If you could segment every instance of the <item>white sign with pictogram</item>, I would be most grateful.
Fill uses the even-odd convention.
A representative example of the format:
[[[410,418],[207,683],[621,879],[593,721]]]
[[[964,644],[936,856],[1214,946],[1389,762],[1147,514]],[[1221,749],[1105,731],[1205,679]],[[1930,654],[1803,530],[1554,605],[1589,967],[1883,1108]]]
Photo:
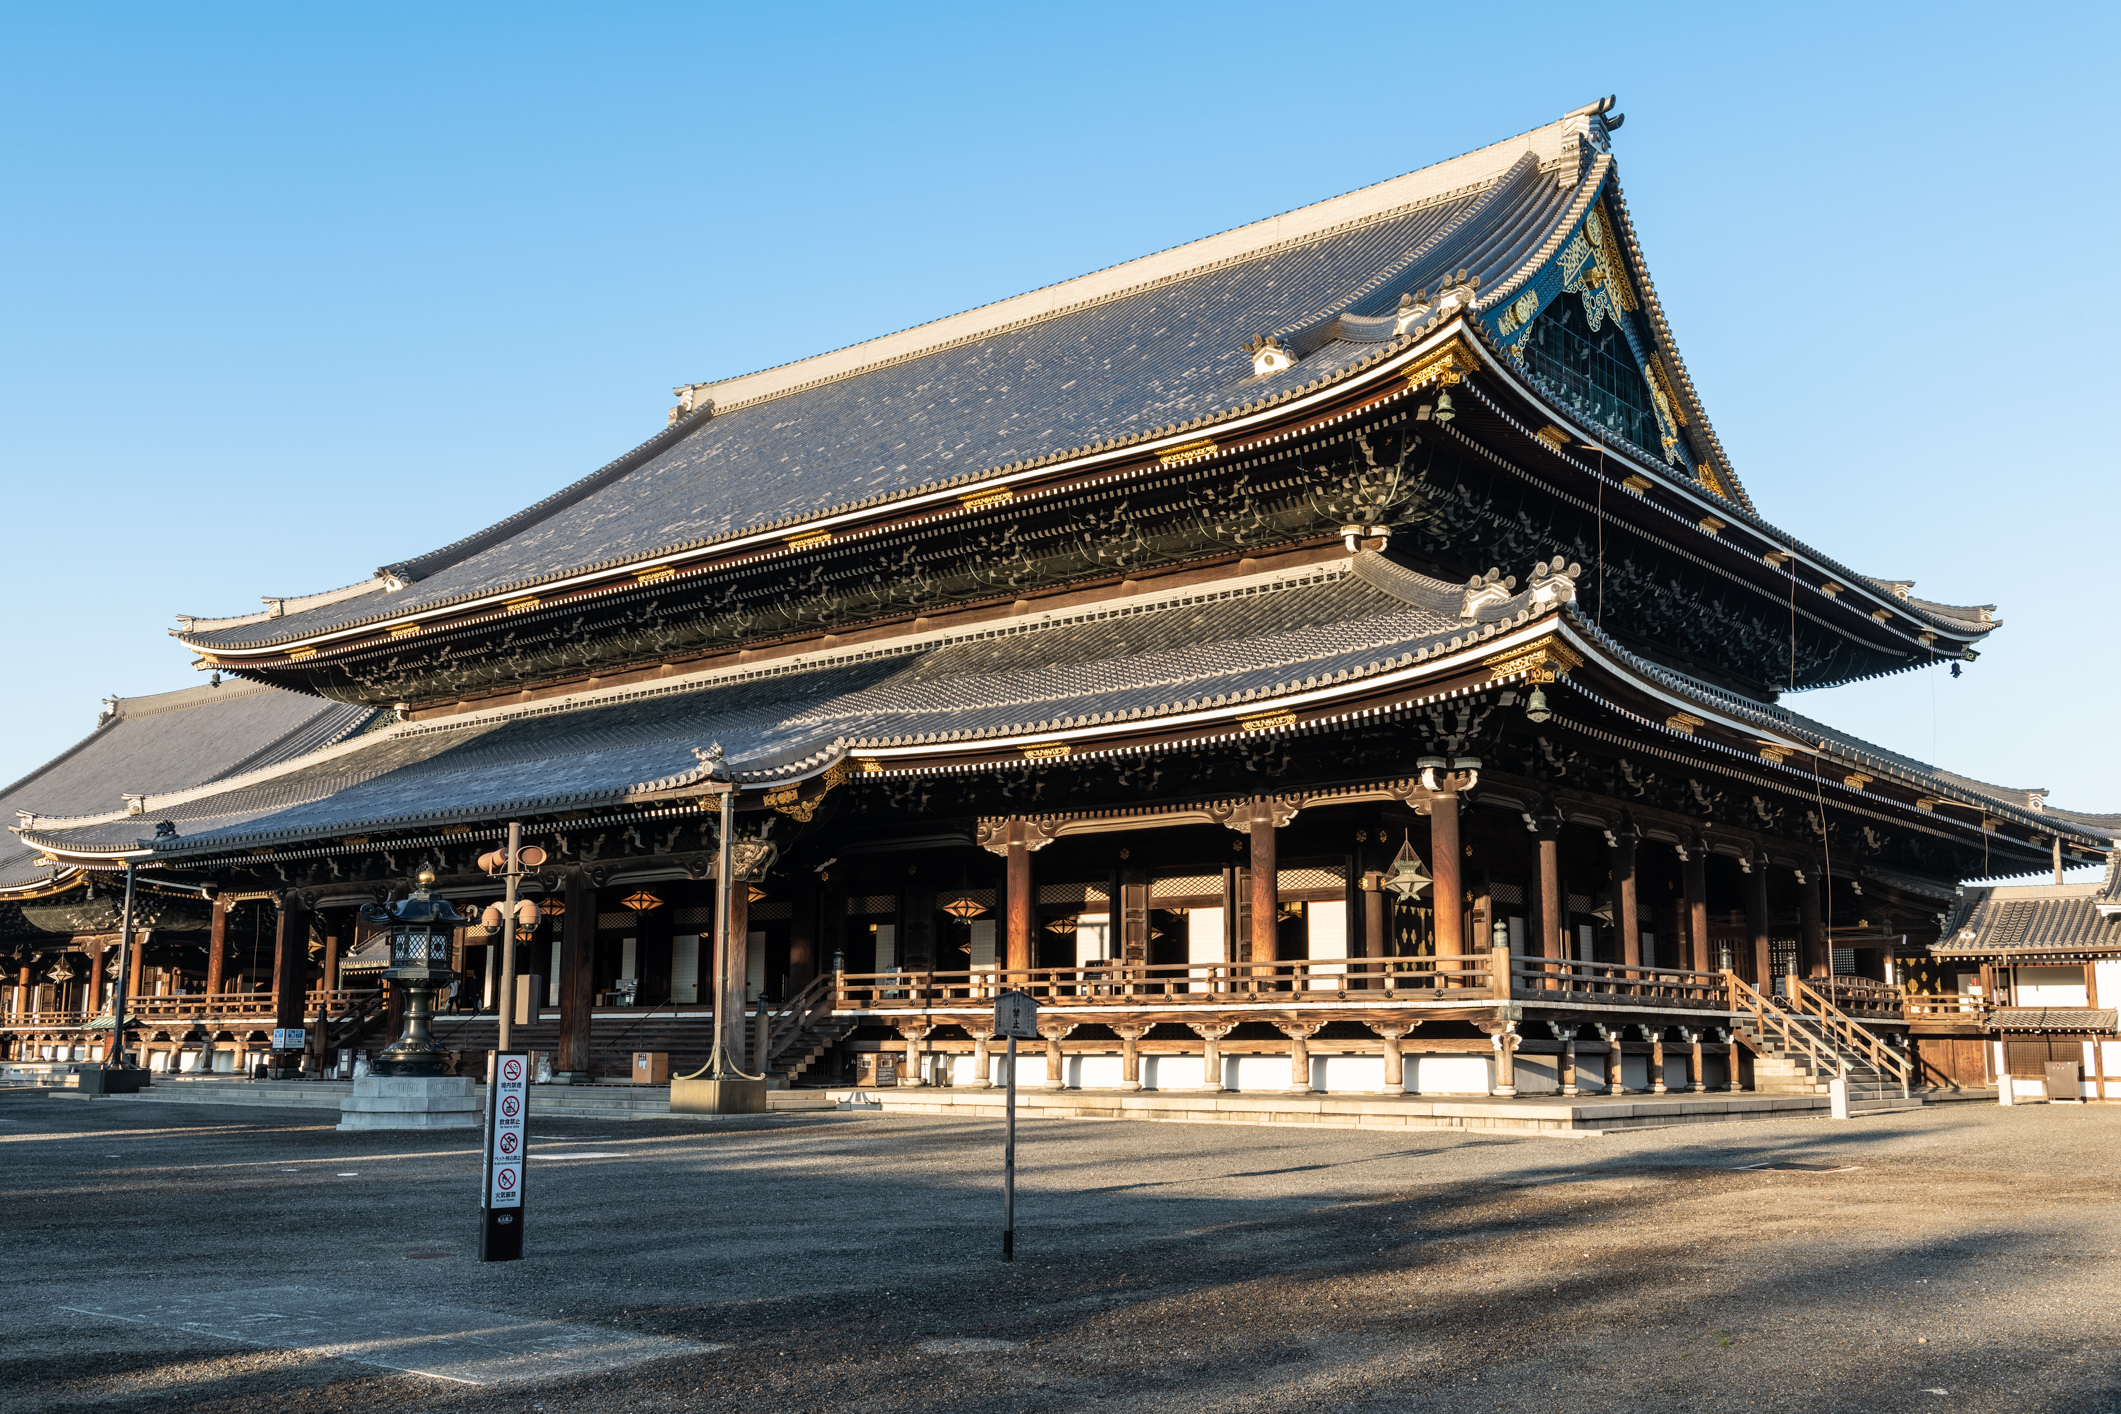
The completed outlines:
[[[521,1053],[500,1053],[495,1059],[490,1115],[488,1178],[485,1206],[490,1209],[519,1208],[522,1202],[529,1057]]]

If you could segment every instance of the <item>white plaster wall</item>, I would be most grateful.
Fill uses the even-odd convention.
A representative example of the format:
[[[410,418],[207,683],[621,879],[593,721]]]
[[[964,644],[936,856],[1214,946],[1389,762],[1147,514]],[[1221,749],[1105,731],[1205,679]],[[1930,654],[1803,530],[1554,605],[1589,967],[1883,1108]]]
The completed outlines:
[[[2089,1005],[2084,973],[2080,966],[2065,967],[2021,967],[2016,969],[2015,1005],[2026,1007],[2084,1007]]]
[[[1329,1055],[1311,1057],[1312,1083],[1314,1088],[1333,1093],[1376,1093],[1384,1090],[1384,1058],[1380,1055]]]
[[[2121,1041],[2099,1041],[2104,1070],[2107,1081],[2108,1098],[2121,1098]],[[2102,998],[2106,995],[2102,989]]]
[[[1225,1086],[1238,1091],[1285,1091],[1288,1087],[1292,1068],[1286,1056],[1246,1056],[1224,1057]]]
[[[1202,1058],[1195,1056],[1146,1056],[1141,1059],[1142,1082],[1146,1090],[1197,1090],[1203,1088],[1203,1071]]]
[[[2109,961],[2098,961],[2093,964],[2094,980],[2099,1007],[2121,1007],[2121,960]]]
[[[969,965],[973,970],[993,969],[996,965],[996,925],[994,919],[974,919],[969,925],[968,934]]]
[[[1520,1054],[1515,1061],[1515,1084],[1520,1094],[1549,1094],[1559,1090],[1558,1068],[1558,1056],[1548,1055],[1528,1056]]]
[[[895,924],[877,924],[875,932],[875,953],[874,970],[879,973],[897,970],[897,956],[895,938]]]
[[[1676,1092],[1685,1090],[1689,1084],[1688,1065],[1688,1054],[1684,1047],[1674,1048],[1668,1046],[1664,1069],[1665,1081],[1668,1089]]]
[[[1187,961],[1194,966],[1212,966],[1225,962],[1224,908],[1194,908],[1187,916]],[[1213,983],[1211,974],[1193,979],[1188,985],[1189,990],[1202,991],[1212,990]]]
[[[1090,1055],[1064,1057],[1068,1083],[1071,1088],[1117,1088],[1123,1077],[1123,1062],[1121,1056],[1116,1055]]]
[[[1493,1088],[1491,1056],[1468,1054],[1407,1056],[1404,1063],[1405,1087],[1408,1091],[1425,1094],[1490,1094]]]
[[[1076,960],[1078,966],[1100,961],[1107,957],[1107,937],[1109,913],[1086,913],[1078,915]]]

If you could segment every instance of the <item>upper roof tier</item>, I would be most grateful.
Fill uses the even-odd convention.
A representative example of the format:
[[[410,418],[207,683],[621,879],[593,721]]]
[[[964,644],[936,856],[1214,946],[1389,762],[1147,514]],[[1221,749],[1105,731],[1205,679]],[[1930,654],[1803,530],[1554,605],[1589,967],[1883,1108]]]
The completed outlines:
[[[1294,398],[1358,372],[1451,319],[1471,320],[1489,344],[1524,366],[1532,316],[1567,290],[1590,312],[1628,310],[1627,336],[1647,378],[1640,418],[1652,465],[1714,496],[1727,519],[1758,521],[1708,425],[1648,282],[1613,176],[1606,100],[1511,139],[1328,201],[886,337],[736,378],[680,387],[670,426],[636,450],[497,525],[341,590],[267,602],[266,612],[219,620],[180,618],[179,639],[207,653],[255,652],[509,596],[765,534],[776,544],[840,516],[1195,427]],[[1978,636],[1993,625],[1986,613],[1915,602],[1897,595],[1934,624]]]

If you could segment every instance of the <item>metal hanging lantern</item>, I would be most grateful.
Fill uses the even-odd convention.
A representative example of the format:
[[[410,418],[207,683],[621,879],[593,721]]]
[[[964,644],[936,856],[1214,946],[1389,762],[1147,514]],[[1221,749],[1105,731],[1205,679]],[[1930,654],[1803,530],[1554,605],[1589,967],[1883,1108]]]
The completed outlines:
[[[394,1076],[439,1076],[449,1073],[449,1056],[435,1044],[431,1031],[434,995],[457,976],[449,964],[454,930],[473,921],[460,915],[448,901],[431,897],[434,871],[422,868],[409,898],[387,906],[368,904],[359,909],[363,920],[390,928],[391,965],[382,972],[384,978],[407,987],[404,1033],[379,1056],[372,1068],[375,1074]]]
[[[1434,881],[1419,856],[1412,850],[1410,840],[1403,840],[1402,848],[1394,858],[1392,874],[1384,885],[1397,894],[1403,902],[1411,902],[1429,889]]]
[[[941,906],[943,910],[964,921],[968,922],[986,912],[986,908],[968,895],[962,895]]]

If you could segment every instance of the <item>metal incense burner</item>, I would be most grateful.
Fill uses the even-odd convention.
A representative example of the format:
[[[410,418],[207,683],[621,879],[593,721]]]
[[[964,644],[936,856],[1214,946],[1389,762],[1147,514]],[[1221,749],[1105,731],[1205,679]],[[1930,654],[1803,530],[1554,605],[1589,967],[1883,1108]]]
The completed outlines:
[[[431,869],[421,869],[410,897],[388,906],[368,904],[359,909],[362,917],[373,924],[388,924],[391,931],[391,966],[381,974],[387,980],[405,985],[408,993],[403,1034],[380,1055],[372,1068],[375,1074],[390,1076],[441,1076],[450,1073],[449,1055],[436,1046],[431,1031],[435,994],[456,976],[448,965],[454,929],[469,923],[448,901],[431,897],[430,888],[436,877]]]

